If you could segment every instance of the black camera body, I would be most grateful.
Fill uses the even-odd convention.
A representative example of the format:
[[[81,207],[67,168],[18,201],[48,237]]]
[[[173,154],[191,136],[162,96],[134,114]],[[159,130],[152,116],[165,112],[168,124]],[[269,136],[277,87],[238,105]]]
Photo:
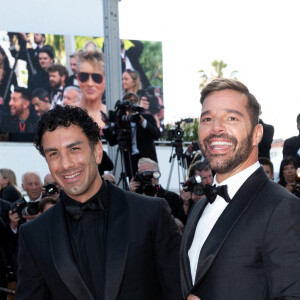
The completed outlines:
[[[43,197],[57,194],[58,193],[58,189],[57,188],[54,184],[50,183],[48,184],[42,187],[44,187]]]
[[[189,178],[186,182],[182,183],[182,185],[185,191],[189,191],[199,196],[203,195],[204,193],[204,189],[201,183],[201,177],[198,175],[197,175]]]
[[[155,195],[157,191],[157,187],[152,184],[152,178],[158,179],[159,177],[160,179],[160,172],[158,171],[145,171],[137,173],[134,177],[134,181],[140,182],[140,186],[137,188],[136,193],[143,194],[150,196],[154,196]]]
[[[149,103],[149,110],[151,114],[156,114],[164,107],[160,105],[158,99],[155,94],[155,88],[157,87],[148,87],[148,88],[140,90],[137,93],[140,99],[143,97],[147,98],[147,100]]]
[[[140,119],[140,113],[144,111],[144,109],[138,105],[137,105],[133,103],[129,100],[124,100],[122,101],[118,100],[115,105],[115,109],[114,111],[110,110],[109,113],[108,117],[108,121],[117,124],[122,125],[123,123],[138,122]],[[130,115],[126,114],[127,111],[133,111],[136,113]]]
[[[144,111],[144,109],[128,100],[124,100],[122,101],[118,100],[115,105],[115,110],[110,110],[108,116],[108,121],[114,124],[112,128],[113,130],[113,134],[115,134],[117,138],[118,145],[125,149],[131,150],[131,127],[130,122],[134,122],[136,123],[140,121],[140,113]],[[127,114],[127,111],[134,111],[136,114]]]
[[[12,204],[12,213],[18,213],[21,217],[22,215],[27,216],[31,216],[35,215],[39,213],[39,201],[35,202],[27,202],[24,198],[20,198]]]
[[[298,183],[296,183],[293,187],[292,194],[293,194],[299,198],[300,198],[300,184]]]

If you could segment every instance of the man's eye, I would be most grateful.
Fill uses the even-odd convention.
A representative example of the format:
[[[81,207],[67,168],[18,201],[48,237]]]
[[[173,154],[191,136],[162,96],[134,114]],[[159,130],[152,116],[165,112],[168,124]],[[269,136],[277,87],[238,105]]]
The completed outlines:
[[[71,150],[72,151],[80,150],[80,148],[78,147],[72,147]]]
[[[53,157],[57,155],[57,152],[51,152],[51,154],[50,152],[48,156],[50,157]]]
[[[239,120],[235,117],[232,116],[227,119],[230,121],[235,121]]]
[[[201,118],[201,122],[210,122],[211,120],[211,118],[207,117],[202,119]]]

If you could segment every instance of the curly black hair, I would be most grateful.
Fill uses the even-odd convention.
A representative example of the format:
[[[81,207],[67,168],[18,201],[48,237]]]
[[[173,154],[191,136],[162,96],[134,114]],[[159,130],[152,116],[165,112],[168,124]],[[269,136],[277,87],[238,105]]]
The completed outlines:
[[[34,144],[41,155],[45,156],[44,150],[42,144],[42,137],[46,131],[53,131],[60,127],[69,127],[70,125],[74,125],[80,127],[88,139],[90,144],[92,148],[100,139],[100,129],[97,123],[88,115],[87,111],[81,108],[72,106],[64,106],[56,105],[54,108],[43,114],[38,124]]]

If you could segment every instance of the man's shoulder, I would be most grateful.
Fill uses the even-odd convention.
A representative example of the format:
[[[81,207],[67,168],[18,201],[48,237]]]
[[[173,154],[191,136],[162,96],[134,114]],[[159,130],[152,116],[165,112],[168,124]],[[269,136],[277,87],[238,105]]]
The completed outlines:
[[[297,136],[295,136],[288,138],[284,141],[284,145],[293,143],[298,142],[300,143],[300,134]]]
[[[46,211],[32,220],[28,221],[25,223],[21,225],[20,230],[26,234],[31,233],[29,234],[34,234],[38,235],[41,231],[45,233],[46,228],[50,226],[51,226],[51,221],[53,217],[53,212],[60,209],[60,204],[57,203],[57,204],[50,208]]]
[[[121,201],[126,202],[126,203],[129,207],[130,208],[138,210],[139,209],[143,209],[147,208],[152,209],[158,209],[166,203],[166,200],[158,197],[152,197],[128,191],[126,191],[112,185],[111,185],[110,189],[113,196],[111,199],[111,201],[113,197],[113,201]],[[116,198],[115,195],[119,195]]]

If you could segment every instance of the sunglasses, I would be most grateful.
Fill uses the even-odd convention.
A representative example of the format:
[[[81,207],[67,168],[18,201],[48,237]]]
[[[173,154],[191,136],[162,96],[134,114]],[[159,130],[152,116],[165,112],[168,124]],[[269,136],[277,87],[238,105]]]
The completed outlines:
[[[103,82],[103,77],[102,75],[97,73],[92,73],[80,72],[79,71],[78,76],[79,81],[84,82],[86,82],[89,78],[91,75],[93,82],[94,80],[94,82],[99,84]]]

